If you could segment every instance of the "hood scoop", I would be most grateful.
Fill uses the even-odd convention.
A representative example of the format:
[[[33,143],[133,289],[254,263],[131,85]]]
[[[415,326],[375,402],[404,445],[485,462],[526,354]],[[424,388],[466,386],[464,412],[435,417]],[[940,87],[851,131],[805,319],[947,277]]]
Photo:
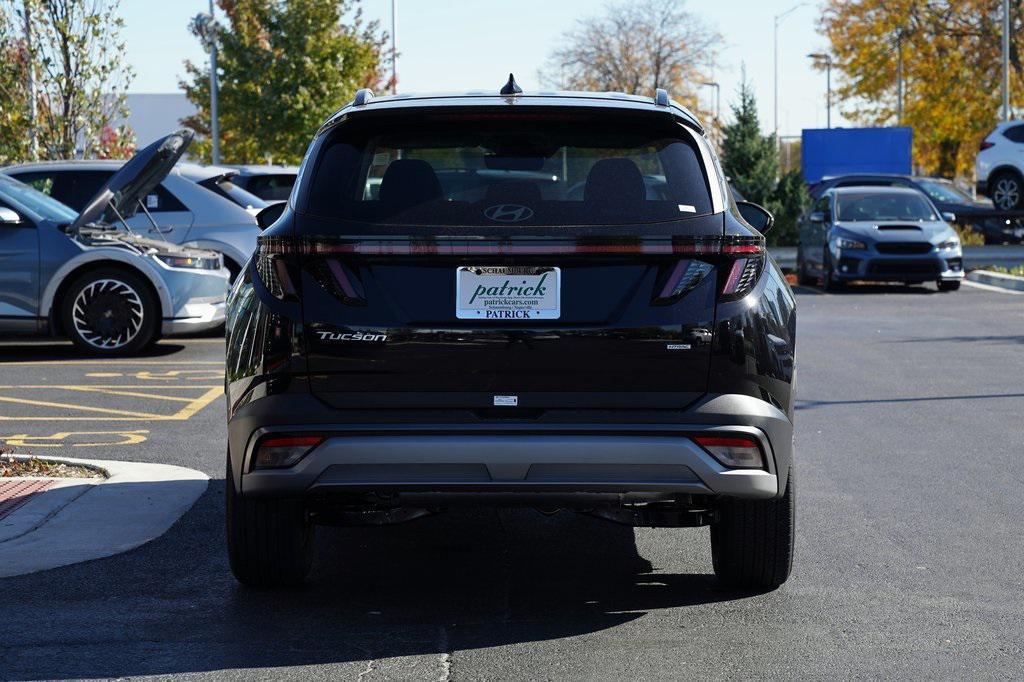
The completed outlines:
[[[879,225],[875,228],[880,231],[912,231],[921,232],[922,228],[916,225]]]

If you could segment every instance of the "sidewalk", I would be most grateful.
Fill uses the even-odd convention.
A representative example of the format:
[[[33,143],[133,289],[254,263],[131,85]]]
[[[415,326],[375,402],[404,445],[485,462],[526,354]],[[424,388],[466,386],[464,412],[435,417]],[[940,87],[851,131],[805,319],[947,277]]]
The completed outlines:
[[[199,471],[171,465],[48,457],[44,459],[100,469],[107,474],[107,478],[0,478],[9,490],[6,508],[14,510],[0,517],[0,577],[30,573],[113,555],[135,548],[165,533],[195,502],[207,488],[209,478]]]

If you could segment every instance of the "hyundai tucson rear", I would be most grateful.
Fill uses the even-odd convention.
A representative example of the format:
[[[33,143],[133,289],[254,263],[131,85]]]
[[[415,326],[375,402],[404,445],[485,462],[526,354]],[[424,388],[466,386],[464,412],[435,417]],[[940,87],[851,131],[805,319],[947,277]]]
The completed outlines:
[[[791,573],[795,508],[792,437],[795,321],[794,300],[784,277],[766,253],[762,233],[771,227],[771,215],[753,204],[735,203],[699,121],[660,90],[655,98],[575,93],[525,95],[510,87],[499,94],[374,98],[365,90],[316,132],[286,210],[259,238],[259,249],[229,297],[227,387],[228,400],[227,527],[231,569],[243,584],[295,584],[307,575],[316,525],[393,524],[458,506],[523,506],[580,512],[635,526],[677,527],[710,526],[714,571],[726,585],[777,588]]]

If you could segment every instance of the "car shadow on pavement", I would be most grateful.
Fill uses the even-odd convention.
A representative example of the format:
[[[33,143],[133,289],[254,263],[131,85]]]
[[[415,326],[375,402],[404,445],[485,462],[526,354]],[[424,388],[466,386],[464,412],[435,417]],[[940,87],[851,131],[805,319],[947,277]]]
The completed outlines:
[[[415,655],[441,655],[455,651],[563,638],[597,632],[639,619],[652,610],[733,600],[753,595],[719,588],[702,563],[686,574],[657,572],[638,554],[632,528],[568,513],[545,518],[533,510],[457,511],[398,526],[325,530],[319,539],[319,555],[309,583],[299,588],[260,591],[240,587],[230,575],[223,541],[223,480],[213,481],[196,506],[163,537],[124,555],[0,581],[0,678],[118,677],[334,663]],[[699,543],[704,529],[681,529]]]
[[[826,292],[818,286],[799,285],[793,286],[793,291],[798,294],[813,295],[820,295],[824,294],[843,296],[890,294],[923,295],[932,295],[944,293],[924,285],[882,284],[873,284],[861,283],[847,285],[833,291]]]

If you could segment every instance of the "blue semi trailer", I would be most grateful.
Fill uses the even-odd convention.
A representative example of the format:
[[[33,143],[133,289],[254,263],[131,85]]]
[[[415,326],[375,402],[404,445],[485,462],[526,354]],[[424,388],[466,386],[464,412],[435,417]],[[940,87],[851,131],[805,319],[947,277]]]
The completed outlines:
[[[820,181],[823,177],[855,173],[885,173],[910,175],[912,171],[912,127],[887,127],[883,128],[852,128],[806,129],[802,130],[802,170],[805,181],[809,184]]]

